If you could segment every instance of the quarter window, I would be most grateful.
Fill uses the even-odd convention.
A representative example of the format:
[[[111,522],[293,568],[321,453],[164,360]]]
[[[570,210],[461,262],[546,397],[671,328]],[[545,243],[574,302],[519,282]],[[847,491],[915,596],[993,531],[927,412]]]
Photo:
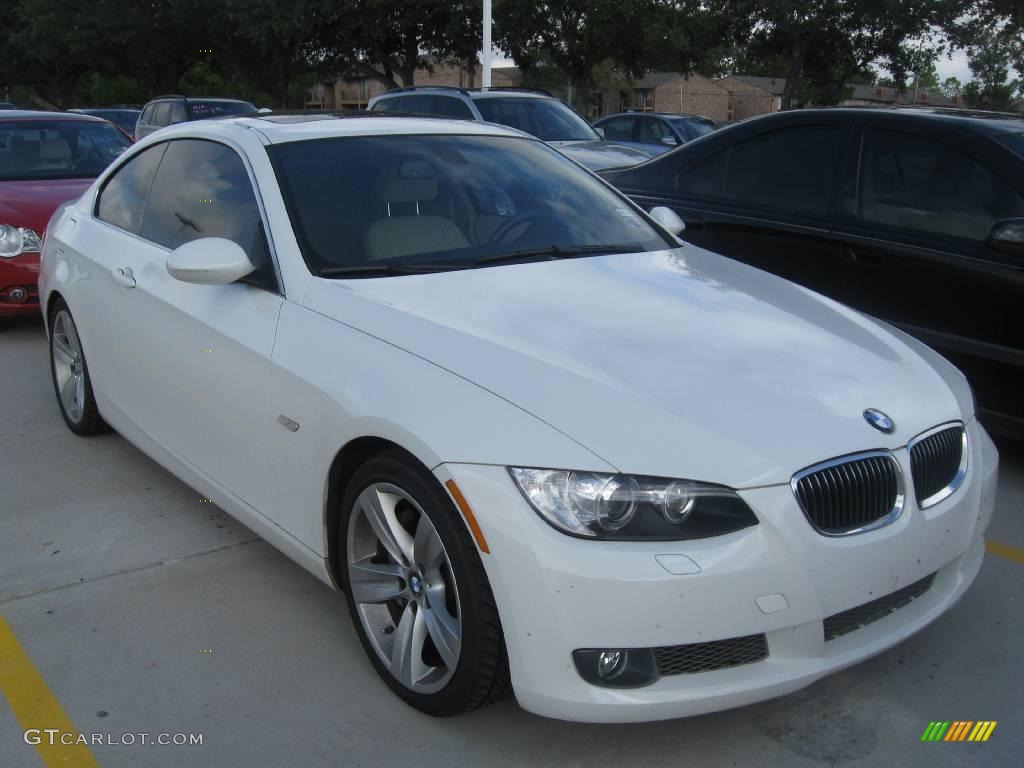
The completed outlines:
[[[950,145],[920,136],[890,131],[869,129],[865,131],[860,178],[859,216],[863,221],[931,235],[950,236],[980,241],[986,238],[993,222],[998,219],[1024,216],[1024,199],[1001,178],[964,152]]]
[[[622,117],[609,120],[602,125],[604,133],[605,139],[611,141],[633,141],[635,118],[631,117]]]
[[[161,102],[156,105],[152,122],[154,125],[161,126],[165,126],[169,124],[170,107],[170,103],[166,102]]]
[[[105,184],[99,195],[96,213],[98,218],[137,235],[140,231],[147,197],[156,171],[167,145],[159,144],[136,155],[115,171]]]
[[[434,96],[433,101],[432,114],[461,119],[473,119],[473,114],[467,105],[458,99],[445,96]]]
[[[188,118],[186,113],[185,106],[183,102],[178,101],[170,103],[168,122],[169,125],[186,122]]]

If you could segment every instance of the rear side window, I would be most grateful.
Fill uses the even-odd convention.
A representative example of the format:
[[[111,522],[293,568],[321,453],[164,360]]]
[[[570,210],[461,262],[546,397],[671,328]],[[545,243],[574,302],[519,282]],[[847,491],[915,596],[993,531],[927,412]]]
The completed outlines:
[[[836,126],[801,126],[776,131],[754,137],[733,146],[721,195],[726,199],[757,206],[820,215],[827,212],[829,191],[840,140],[840,128]]]
[[[175,124],[187,121],[188,117],[183,102],[177,101],[175,102],[170,102],[170,107],[169,111],[168,124]]]
[[[211,141],[184,139],[170,142],[153,184],[142,225],[141,236],[170,249],[202,237],[221,237],[234,241],[244,249],[257,270],[253,282],[270,290],[276,286],[256,197],[244,165],[235,151],[228,147]]]
[[[431,114],[460,119],[468,119],[472,120],[474,116],[472,112],[466,104],[458,99],[446,96],[434,96],[431,110]]]
[[[170,108],[170,102],[161,102],[155,105],[153,118],[151,122],[155,125],[160,126],[165,126],[169,124]]]
[[[374,104],[373,111],[392,112],[399,112],[404,111],[403,107],[404,97],[397,97],[393,98],[382,99]]]
[[[859,218],[867,222],[933,235],[957,237],[980,241],[986,238],[993,222],[998,219],[1024,216],[1024,200],[1005,181],[962,150],[945,143],[912,134],[870,129],[865,131],[860,179]]]
[[[611,141],[633,141],[633,135],[635,122],[636,118],[630,117],[620,117],[611,119],[602,124],[605,139]]]
[[[158,165],[168,145],[160,144],[136,155],[119,168],[106,182],[99,195],[96,212],[98,218],[137,235],[140,231],[146,202]]]
[[[677,176],[676,183],[677,190],[683,193],[701,197],[720,197],[729,150],[722,150],[711,156],[699,161],[682,172]]]
[[[644,143],[655,144],[669,144],[664,139],[668,139],[672,145],[678,144],[678,140],[667,124],[660,120],[652,118],[643,118],[641,121],[641,128],[640,141]]]
[[[142,113],[141,120],[142,123],[148,124],[152,123],[153,118],[155,113],[156,105],[150,105],[146,106]]]

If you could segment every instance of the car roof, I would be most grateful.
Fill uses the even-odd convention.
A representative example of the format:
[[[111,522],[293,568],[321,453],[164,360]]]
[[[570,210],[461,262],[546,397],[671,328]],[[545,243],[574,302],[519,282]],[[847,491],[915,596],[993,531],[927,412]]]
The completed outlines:
[[[400,135],[466,135],[499,136],[534,139],[517,130],[494,124],[475,121],[417,116],[404,116],[387,113],[361,111],[349,113],[261,113],[218,117],[206,120],[186,122],[164,128],[157,133],[158,139],[166,139],[179,135],[230,135],[246,130],[256,130],[271,143],[283,143],[324,138],[353,136]]]
[[[5,110],[0,113],[0,120],[35,119],[66,120],[96,122],[105,123],[106,121],[96,117],[82,113],[53,112],[40,110]]]
[[[712,119],[705,116],[693,113],[681,113],[631,110],[629,111],[607,115],[601,118],[600,121],[607,120],[613,118],[628,116],[639,116],[656,117],[668,119],[696,119],[714,122]]]
[[[800,109],[757,116],[741,122],[736,125],[772,120],[798,119],[822,117],[853,119],[870,115],[895,122],[937,121],[948,125],[989,135],[1024,131],[1024,115],[976,110],[906,105],[889,107],[835,107]]]

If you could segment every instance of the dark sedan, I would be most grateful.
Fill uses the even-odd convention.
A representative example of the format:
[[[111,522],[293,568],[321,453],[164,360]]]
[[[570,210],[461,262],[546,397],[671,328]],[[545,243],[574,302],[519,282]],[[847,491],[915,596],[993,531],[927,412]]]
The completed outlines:
[[[1018,313],[1024,301],[1024,117],[968,111],[912,109],[818,109],[771,114],[731,126],[635,168],[601,173],[646,209],[668,205],[686,222],[685,240],[788,278],[889,322],[935,347],[967,374],[976,392],[980,413],[991,428],[1024,439],[1024,328]]]

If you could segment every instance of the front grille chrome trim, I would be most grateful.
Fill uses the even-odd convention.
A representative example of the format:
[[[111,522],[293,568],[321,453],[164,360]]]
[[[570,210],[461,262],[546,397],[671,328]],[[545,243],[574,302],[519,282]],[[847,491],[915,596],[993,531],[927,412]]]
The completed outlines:
[[[938,491],[924,499],[917,498],[918,509],[926,509],[939,503],[947,498],[957,491],[962,484],[967,474],[969,461],[969,446],[967,430],[963,422],[953,421],[941,424],[914,437],[907,445],[907,450],[913,464],[914,449],[918,444],[939,433],[959,427],[961,434],[961,458],[959,466],[949,483]],[[915,497],[918,479],[915,477]]]
[[[861,534],[887,526],[899,518],[905,506],[906,494],[903,469],[891,452],[884,450],[872,450],[834,458],[808,467],[797,472],[791,479],[791,488],[796,499],[808,522],[816,532],[824,536],[836,538]],[[810,511],[805,508],[799,488],[800,481],[809,476],[824,472],[825,481],[838,474],[855,471],[856,466],[843,467],[859,461],[873,458],[881,459],[892,463],[895,472],[896,492],[892,508],[884,515],[864,525],[847,530],[837,531],[825,530],[816,523]],[[828,490],[838,494],[838,488]]]

